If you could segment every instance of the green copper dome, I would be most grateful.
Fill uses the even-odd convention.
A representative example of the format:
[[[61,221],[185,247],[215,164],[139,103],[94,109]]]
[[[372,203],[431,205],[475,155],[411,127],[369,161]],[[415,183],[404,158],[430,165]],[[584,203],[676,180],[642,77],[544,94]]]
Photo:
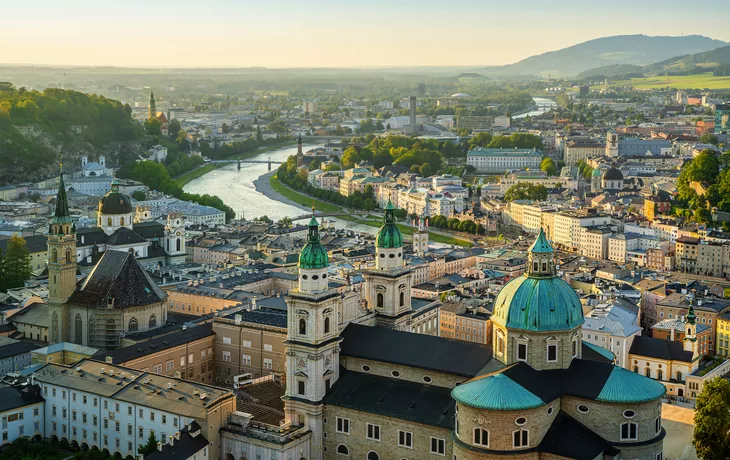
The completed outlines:
[[[661,383],[649,378],[618,366],[614,366],[613,369],[596,400],[615,403],[638,403],[652,401],[658,399],[666,394],[666,387]]]
[[[583,310],[578,296],[569,284],[557,276],[553,261],[553,249],[541,230],[534,244],[531,246],[526,274],[514,279],[505,285],[498,294],[494,304],[493,321],[508,328],[532,331],[547,331],[570,330],[580,327],[584,322]]]
[[[386,206],[385,211],[384,225],[379,230],[376,243],[377,247],[382,248],[399,248],[403,246],[403,237],[395,222],[394,212],[395,208],[391,201],[389,200]]]
[[[501,411],[526,410],[536,408],[546,404],[543,400],[507,376],[502,373],[498,373],[473,380],[455,387],[451,393],[453,398],[460,403],[478,409]]]
[[[321,243],[318,231],[318,223],[313,214],[309,224],[309,228],[308,241],[300,253],[298,265],[300,269],[313,269],[326,268],[329,264],[327,251]]]

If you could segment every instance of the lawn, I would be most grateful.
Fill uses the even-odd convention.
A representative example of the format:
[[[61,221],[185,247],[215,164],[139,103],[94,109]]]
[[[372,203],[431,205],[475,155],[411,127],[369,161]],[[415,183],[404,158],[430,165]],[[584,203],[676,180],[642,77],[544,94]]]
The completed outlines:
[[[218,165],[214,164],[207,164],[199,168],[188,172],[182,175],[175,179],[175,182],[181,187],[182,187],[189,182],[202,176],[216,169],[217,169]]]
[[[273,190],[290,200],[307,207],[311,207],[313,203],[316,209],[317,210],[323,212],[340,212],[344,211],[341,207],[315,199],[290,189],[280,182],[275,174],[270,177],[270,184]]]
[[[658,89],[668,87],[679,89],[730,89],[730,76],[715,76],[711,73],[698,74],[681,76],[659,76],[643,78],[633,78],[629,80],[614,81],[609,86],[625,86],[630,85],[637,89]]]

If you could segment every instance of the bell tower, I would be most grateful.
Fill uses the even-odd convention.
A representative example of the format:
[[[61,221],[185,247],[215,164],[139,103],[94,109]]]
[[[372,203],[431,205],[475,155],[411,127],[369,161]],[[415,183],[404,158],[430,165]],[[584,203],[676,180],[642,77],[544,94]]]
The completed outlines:
[[[368,307],[376,312],[376,325],[397,329],[408,330],[410,323],[411,301],[411,270],[404,265],[403,254],[403,237],[395,222],[394,212],[395,208],[390,199],[385,209],[384,224],[380,229],[376,238],[376,264],[375,269],[368,270],[363,273],[365,280],[365,295]]]
[[[339,377],[339,347],[338,312],[340,294],[328,286],[328,270],[329,264],[327,251],[320,242],[319,225],[315,217],[313,212],[309,225],[308,241],[300,253],[298,266],[299,278],[298,287],[290,291],[286,299],[288,307],[288,326],[286,346],[286,389],[284,399],[286,421],[295,425],[306,426],[312,431],[310,452],[301,454],[304,458],[318,460],[323,459],[323,398]]]
[[[683,340],[684,344],[683,347],[685,351],[691,351],[693,355],[692,357],[693,361],[699,358],[696,331],[696,316],[693,305],[691,303],[686,318],[685,335]]]
[[[299,167],[303,166],[303,152],[302,139],[301,134],[299,134],[297,142],[297,152],[296,156],[297,162],[297,167]]]
[[[148,112],[148,120],[153,119],[151,118],[156,118],[157,114],[156,107],[156,103],[155,98],[153,92],[151,92],[150,95],[149,105]]]
[[[77,262],[75,226],[70,215],[61,165],[59,187],[57,197],[56,211],[49,225],[48,247],[49,295],[48,299],[50,320],[50,342],[55,343],[66,340],[66,336],[68,329],[68,318],[66,302],[76,289],[76,282]]]

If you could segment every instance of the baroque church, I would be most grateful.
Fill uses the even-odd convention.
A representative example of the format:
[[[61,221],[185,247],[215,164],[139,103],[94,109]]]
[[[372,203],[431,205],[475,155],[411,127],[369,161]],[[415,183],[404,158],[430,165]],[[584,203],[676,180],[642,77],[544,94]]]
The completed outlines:
[[[104,349],[120,348],[122,336],[127,333],[155,329],[162,326],[167,320],[167,296],[150,278],[137,260],[138,248],[133,244],[105,243],[90,273],[77,283],[78,262],[82,253],[76,244],[86,233],[79,235],[70,215],[63,176],[61,175],[57,199],[57,207],[49,227],[48,246],[49,260],[48,264],[49,282],[48,312],[49,338],[50,343],[69,342]],[[131,232],[131,219],[129,199],[114,189],[101,200],[99,207],[99,229],[106,235],[114,236]]]
[[[581,341],[581,327],[584,321],[580,300],[571,286],[557,275],[553,249],[542,230],[529,250],[527,273],[507,283],[495,299],[493,319],[494,334],[491,346],[420,334],[400,330],[411,304],[409,272],[403,258],[403,239],[389,203],[376,242],[376,267],[366,273],[365,307],[371,319],[340,325],[335,321],[338,295],[327,283],[328,255],[320,241],[315,217],[309,223],[309,239],[299,256],[298,287],[288,294],[287,370],[284,400],[285,426],[295,434],[272,446],[271,451],[307,460],[354,458],[370,460],[446,458],[456,460],[495,459],[628,459],[661,460],[665,433],[661,420],[662,398],[666,390],[661,383],[614,365],[612,353]],[[262,442],[224,436],[221,448],[227,460],[256,458],[262,454]]]
[[[173,212],[168,215],[166,225],[153,220],[148,209],[143,210],[135,209],[129,196],[121,192],[118,179],[114,178],[111,185],[111,190],[99,200],[97,215],[97,227],[80,229],[76,233],[76,247],[79,264],[83,272],[91,271],[107,250],[125,251],[133,253],[142,265],[146,267],[181,263],[185,261],[186,252],[185,248],[184,219],[181,213]]]

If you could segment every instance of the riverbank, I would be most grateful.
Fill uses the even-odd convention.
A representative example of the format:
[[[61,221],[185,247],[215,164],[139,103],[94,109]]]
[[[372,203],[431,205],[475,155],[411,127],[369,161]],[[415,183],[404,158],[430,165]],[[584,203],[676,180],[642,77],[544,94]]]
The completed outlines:
[[[182,187],[189,182],[202,176],[218,168],[218,165],[214,164],[204,164],[198,168],[187,172],[182,174],[173,180],[180,186]]]
[[[302,209],[310,210],[313,203],[317,210],[324,212],[345,212],[343,208],[333,204],[324,202],[300,193],[288,188],[275,177],[275,170],[263,175],[258,179],[253,182],[256,190],[271,199],[284,202]],[[470,247],[474,244],[469,241],[429,231],[429,240],[438,243]],[[376,228],[382,226],[382,221],[380,217],[368,216],[361,217],[352,215],[337,216],[338,219],[345,220],[358,224]],[[412,235],[414,230],[412,227],[402,224],[398,224],[399,228],[404,235]]]

